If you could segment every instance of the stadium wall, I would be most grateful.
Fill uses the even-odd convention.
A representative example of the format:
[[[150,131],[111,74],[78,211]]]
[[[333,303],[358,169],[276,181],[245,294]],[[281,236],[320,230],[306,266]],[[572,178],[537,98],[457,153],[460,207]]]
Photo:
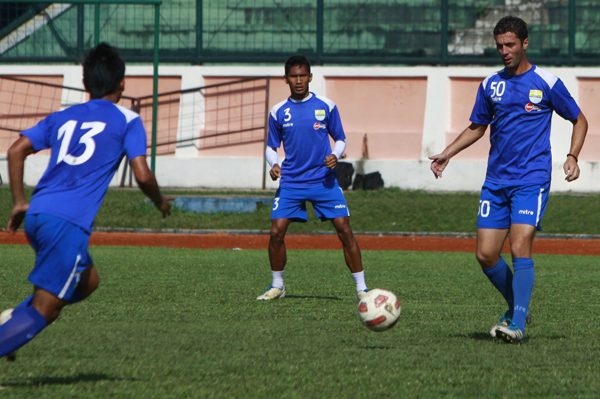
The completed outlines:
[[[387,187],[441,191],[479,191],[485,177],[487,153],[489,149],[488,135],[452,160],[442,179],[436,180],[429,169],[428,156],[440,152],[466,127],[479,83],[488,75],[499,69],[492,67],[359,67],[326,66],[313,68],[311,91],[329,97],[338,105],[347,136],[346,161],[353,163],[357,173],[380,172]],[[263,143],[254,143],[217,148],[199,149],[193,141],[176,145],[169,154],[157,157],[156,174],[161,185],[175,187],[238,188],[258,189],[263,185]],[[580,156],[581,177],[578,181],[567,184],[561,167],[570,146],[571,124],[554,115],[551,142],[554,156],[552,191],[600,192],[600,115],[594,110],[600,99],[600,68],[545,68],[561,78],[588,118],[590,127],[584,148]],[[283,66],[160,66],[159,92],[182,90],[253,76],[271,76],[268,108],[285,99],[290,94],[283,80]],[[0,75],[27,77],[40,76],[61,77],[63,86],[82,88],[80,66],[44,66],[0,65]],[[137,96],[151,93],[153,68],[146,66],[128,66],[125,95]],[[48,162],[48,153],[43,153],[27,159],[25,180],[27,185],[36,185]],[[6,150],[17,134],[13,132],[0,132],[0,173],[7,183]],[[171,112],[178,113],[181,124],[189,123],[181,119],[183,103],[178,102]],[[278,184],[267,179],[266,188],[276,188]],[[119,185],[121,176],[119,172],[110,184]],[[14,117],[0,110],[0,119]]]

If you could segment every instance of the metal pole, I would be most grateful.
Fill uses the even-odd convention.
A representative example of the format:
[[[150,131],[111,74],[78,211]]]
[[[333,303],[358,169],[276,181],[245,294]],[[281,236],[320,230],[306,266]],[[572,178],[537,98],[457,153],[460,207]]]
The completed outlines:
[[[77,7],[77,59],[81,58],[81,57],[84,52],[84,37],[83,39],[84,33],[84,4],[78,4]]]
[[[569,64],[573,65],[575,57],[575,44],[576,12],[576,7],[575,0],[569,0],[568,7],[569,5],[568,16],[568,54]]]
[[[449,8],[448,0],[442,0],[441,19],[441,57],[442,65],[446,66],[448,61],[448,27],[449,11],[448,6]]]
[[[99,3],[95,3],[95,15],[94,20],[95,18],[94,27],[94,32],[95,46],[98,46],[100,38],[100,5]]]
[[[324,42],[324,0],[317,0],[317,40],[316,47],[317,64],[322,65],[322,61]]]
[[[269,114],[270,110],[269,109],[269,99],[270,79],[270,75],[266,79],[266,88],[265,111],[265,120],[264,137],[263,160],[263,174],[262,189],[265,190],[266,188],[266,172],[267,174],[266,167],[267,162],[266,159],[266,149],[268,141],[268,136]]]
[[[155,173],[156,155],[157,116],[158,100],[158,65],[159,53],[160,17],[160,5],[155,5],[154,48],[154,56],[153,65],[154,69],[153,84],[152,129],[151,165],[151,171]]]
[[[196,60],[200,65],[202,62],[202,56],[203,38],[203,34],[202,30],[203,26],[203,0],[196,0]]]

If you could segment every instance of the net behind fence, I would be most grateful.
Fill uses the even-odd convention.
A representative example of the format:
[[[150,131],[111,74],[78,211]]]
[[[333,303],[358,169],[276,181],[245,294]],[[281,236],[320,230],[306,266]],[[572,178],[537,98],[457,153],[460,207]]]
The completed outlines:
[[[268,112],[269,77],[241,79],[208,86],[159,94],[157,113],[157,155],[174,155],[178,146],[191,146],[200,151],[215,148],[264,142],[266,131],[266,116]],[[5,154],[11,143],[17,139],[20,132],[33,126],[49,114],[69,106],[88,101],[88,95],[84,90],[62,86],[62,76],[20,78],[8,76],[0,76],[0,154]],[[147,132],[149,153],[150,153],[152,124],[152,96],[136,97],[124,96],[120,104],[140,114]],[[263,156],[259,153],[251,156]]]

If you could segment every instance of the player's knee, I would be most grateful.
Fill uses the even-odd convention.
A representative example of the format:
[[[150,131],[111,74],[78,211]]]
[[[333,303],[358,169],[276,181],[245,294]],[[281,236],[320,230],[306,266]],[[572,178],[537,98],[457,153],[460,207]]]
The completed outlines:
[[[497,263],[498,259],[497,260],[498,256],[497,254],[492,254],[477,250],[476,254],[476,258],[479,263],[482,267],[483,268],[487,268],[492,267]]]
[[[283,242],[285,235],[285,231],[281,231],[283,230],[276,228],[278,227],[273,227],[270,232],[270,237],[272,242],[279,243]]]

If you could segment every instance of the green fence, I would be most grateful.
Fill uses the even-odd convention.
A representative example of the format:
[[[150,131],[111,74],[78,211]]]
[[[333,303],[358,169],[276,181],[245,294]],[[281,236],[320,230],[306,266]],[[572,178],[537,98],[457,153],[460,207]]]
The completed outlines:
[[[501,17],[509,14],[519,16],[529,23],[530,31],[529,59],[540,64],[569,65],[586,65],[600,63],[600,2],[581,0],[271,0],[163,0],[160,12],[160,63],[202,64],[207,63],[280,63],[293,53],[304,53],[316,64],[498,64],[491,32],[495,24]],[[16,1],[0,1],[0,63],[78,62],[83,54],[98,39],[118,46],[128,62],[153,62],[154,18],[152,8],[133,4],[105,4],[98,7],[83,4],[27,3]]]

